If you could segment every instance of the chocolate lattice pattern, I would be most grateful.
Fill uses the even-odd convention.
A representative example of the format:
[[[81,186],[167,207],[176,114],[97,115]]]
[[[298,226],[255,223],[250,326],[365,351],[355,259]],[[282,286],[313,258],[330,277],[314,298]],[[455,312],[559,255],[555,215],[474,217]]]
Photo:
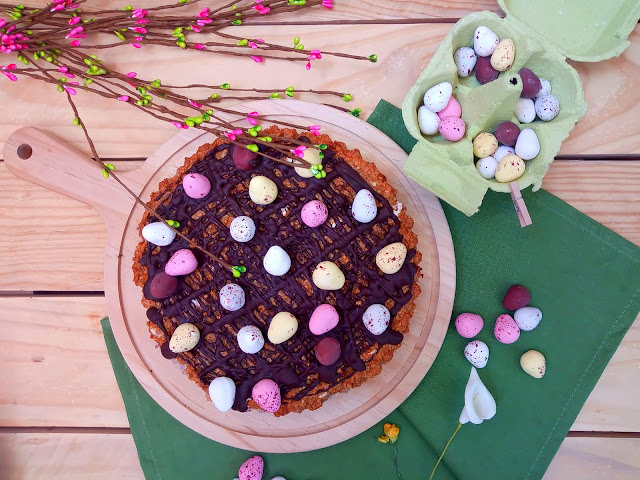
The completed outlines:
[[[387,244],[403,240],[400,221],[385,198],[374,191],[379,213],[373,223],[361,224],[352,217],[350,210],[354,195],[362,188],[372,189],[354,169],[331,149],[325,151],[324,166],[327,176],[322,180],[300,178],[291,168],[264,158],[254,170],[246,171],[235,168],[232,159],[233,146],[222,143],[209,150],[202,160],[195,163],[153,200],[157,210],[164,218],[180,221],[182,231],[193,241],[233,265],[245,265],[247,272],[237,279],[196,250],[199,269],[180,280],[177,292],[148,310],[148,318],[156,328],[164,356],[175,356],[167,348],[171,333],[181,323],[194,323],[201,329],[201,340],[195,349],[178,355],[191,377],[206,388],[213,378],[224,375],[233,379],[238,387],[233,409],[245,411],[253,385],[263,378],[272,378],[281,388],[284,404],[304,401],[307,397],[329,392],[359,372],[364,372],[382,345],[398,345],[403,337],[395,324],[381,335],[374,336],[362,324],[361,315],[373,303],[385,303],[393,318],[412,298],[414,277],[418,269],[413,258],[416,253],[412,248],[401,271],[393,275],[382,275],[375,263],[375,254]],[[276,346],[267,341],[258,354],[245,354],[236,342],[236,332],[245,325],[257,325],[266,337],[270,319],[281,310],[293,313],[299,321],[298,331],[290,340]],[[185,241],[178,238],[168,247],[143,248],[139,260],[147,270],[144,292],[147,299],[154,300],[149,291],[150,279],[160,272],[175,250],[188,247]],[[346,281],[342,290],[330,292],[316,288],[310,279],[314,267],[323,260],[335,261],[345,275]],[[322,303],[331,303],[340,313],[339,326],[319,337],[309,331],[308,322],[313,310]],[[255,205],[248,196],[249,181],[253,175],[265,175],[276,182],[279,192],[276,202],[265,206]],[[273,245],[280,245],[291,256],[292,266],[286,275],[276,278],[265,271],[262,265],[263,254]],[[218,290],[231,281],[242,286],[246,294],[246,305],[236,312],[225,311],[218,302]],[[200,173],[211,180],[212,193],[200,200],[187,197],[180,181],[185,173]],[[339,361],[331,366],[323,366],[315,359],[314,346],[324,336],[335,337],[343,349]],[[329,217],[323,225],[312,229],[300,221],[300,212],[304,204],[315,198],[328,206]],[[256,236],[248,243],[235,242],[229,235],[229,224],[238,215],[251,216],[257,227]]]

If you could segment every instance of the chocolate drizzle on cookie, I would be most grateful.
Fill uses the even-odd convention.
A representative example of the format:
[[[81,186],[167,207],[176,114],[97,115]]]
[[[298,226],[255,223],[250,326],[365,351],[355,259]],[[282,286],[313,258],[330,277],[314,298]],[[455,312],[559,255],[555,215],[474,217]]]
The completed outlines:
[[[204,199],[193,199],[184,194],[182,184],[161,193],[156,209],[163,217],[179,221],[183,232],[194,242],[233,265],[245,265],[247,272],[237,279],[196,250],[199,266],[196,271],[180,280],[176,293],[163,300],[151,297],[149,286],[154,276],[159,273],[176,250],[189,247],[184,240],[178,239],[165,248],[148,245],[138,262],[147,268],[148,277],[143,289],[145,297],[157,301],[158,307],[147,310],[148,319],[164,333],[165,342],[161,349],[166,358],[176,357],[167,347],[170,336],[177,325],[188,322],[198,325],[202,338],[196,348],[178,355],[205,389],[215,377],[226,376],[233,379],[238,389],[233,409],[245,412],[253,385],[263,378],[272,378],[281,388],[283,403],[328,391],[334,385],[363,370],[383,344],[398,345],[404,336],[390,327],[380,335],[372,335],[361,322],[362,313],[373,303],[386,304],[393,318],[412,297],[412,286],[418,267],[411,261],[416,251],[411,249],[400,272],[384,276],[375,265],[375,253],[390,243],[403,241],[399,231],[400,223],[388,201],[374,191],[350,165],[330,149],[324,151],[325,179],[301,178],[291,168],[262,157],[253,170],[240,170],[232,163],[233,146],[221,144],[211,150],[185,173],[199,173],[211,180],[212,192]],[[236,333],[244,325],[256,325],[266,335],[271,317],[281,311],[291,312],[298,319],[299,331],[289,340],[276,346],[268,342],[258,354],[246,354],[237,346]],[[346,276],[345,286],[337,292],[317,289],[310,280],[314,267],[323,260],[334,261]],[[323,302],[333,304],[340,316],[339,324],[327,334],[317,336],[311,333],[308,324],[312,311]],[[278,197],[274,203],[264,206],[255,205],[249,198],[248,187],[251,176],[265,175],[278,185]],[[378,213],[374,221],[362,225],[351,216],[351,202],[360,189],[371,189],[378,205]],[[283,277],[274,277],[263,270],[262,257],[273,244],[282,247],[291,257],[292,267]],[[219,288],[230,282],[240,284],[246,293],[246,304],[234,313],[222,309],[218,299]],[[318,340],[328,336],[337,339],[343,349],[340,359],[331,366],[321,366],[313,353]],[[311,229],[300,220],[300,212],[305,202],[316,199],[328,206],[329,217],[323,225]],[[247,243],[238,243],[231,238],[228,227],[233,218],[242,215],[251,216],[257,227],[255,237]],[[278,152],[261,147],[261,151],[277,157]]]

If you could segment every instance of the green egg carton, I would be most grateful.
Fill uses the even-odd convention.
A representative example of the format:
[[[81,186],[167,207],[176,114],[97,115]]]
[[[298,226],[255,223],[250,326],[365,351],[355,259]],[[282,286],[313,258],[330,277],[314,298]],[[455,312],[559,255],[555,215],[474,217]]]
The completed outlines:
[[[475,168],[472,140],[479,132],[493,132],[502,121],[510,121],[536,132],[541,148],[537,157],[527,162],[525,173],[517,181],[520,190],[532,185],[534,192],[541,187],[543,178],[561,145],[576,123],[586,112],[583,88],[577,72],[566,62],[567,58],[579,61],[597,62],[619,55],[629,44],[627,38],[640,18],[640,2],[636,0],[563,0],[497,0],[506,15],[504,19],[487,10],[465,16],[455,25],[405,98],[402,106],[403,120],[408,131],[417,141],[404,167],[404,172],[415,181],[467,215],[476,213],[488,189],[500,192],[509,192],[509,184],[483,179]],[[474,31],[481,25],[487,26],[502,40],[509,38],[515,43],[515,62],[509,70],[502,72],[497,80],[480,86],[473,74],[459,79],[453,56],[458,47],[473,46]],[[417,112],[426,90],[443,81],[451,83],[454,97],[459,101],[467,129],[464,137],[458,142],[447,141],[440,135],[424,136],[419,129]],[[517,72],[525,67],[551,82],[552,94],[559,99],[560,112],[552,121],[544,122],[538,119],[531,123],[521,125],[513,114],[522,89],[522,82]]]

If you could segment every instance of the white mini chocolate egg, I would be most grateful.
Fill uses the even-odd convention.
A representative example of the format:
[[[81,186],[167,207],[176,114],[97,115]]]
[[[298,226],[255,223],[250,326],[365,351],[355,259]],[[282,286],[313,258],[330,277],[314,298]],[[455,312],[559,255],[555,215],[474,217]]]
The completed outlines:
[[[317,265],[312,274],[312,281],[317,288],[324,290],[340,290],[343,286],[345,282],[345,277],[343,273],[337,265],[330,261],[323,261]]]
[[[222,307],[229,311],[236,311],[243,307],[245,303],[245,293],[243,289],[240,285],[230,283],[225,285],[220,289],[219,296],[220,303]]]
[[[539,92],[537,93],[536,97],[538,97],[551,94],[552,86],[551,88],[551,83],[547,79],[540,77],[539,78],[541,84],[541,88]]]
[[[267,335],[270,342],[274,344],[280,344],[290,339],[298,330],[298,322],[295,316],[288,312],[280,312],[272,317],[268,330]]]
[[[176,234],[169,226],[162,222],[154,222],[146,225],[142,230],[142,235],[144,239],[153,244],[159,246],[166,246],[172,243],[176,236]]]
[[[251,179],[249,186],[249,196],[254,203],[258,205],[267,205],[271,203],[276,199],[278,192],[277,185],[270,179],[264,176],[256,176]]]
[[[430,111],[436,113],[444,109],[448,103],[453,91],[452,85],[448,82],[442,82],[428,89],[423,98],[424,104]]]
[[[275,476],[277,477],[274,477],[270,480],[287,480],[284,477],[280,476]]]
[[[351,211],[354,218],[361,223],[369,223],[377,216],[377,206],[373,195],[369,190],[363,189],[356,194],[353,202]]]
[[[555,118],[558,114],[560,110],[558,99],[553,95],[549,94],[538,97],[535,102],[535,108],[536,114],[541,120],[545,121],[549,121]]]
[[[524,98],[519,98],[516,107],[515,111],[515,115],[519,122],[524,123],[530,123],[534,121],[536,116],[536,111],[534,102],[530,99]]]
[[[421,132],[425,135],[433,135],[437,134],[441,119],[440,118],[437,113],[431,111],[425,106],[423,105],[418,108],[418,122]]]
[[[479,368],[484,368],[487,364],[489,356],[489,349],[485,342],[478,340],[473,340],[467,344],[464,350],[464,354],[467,359],[474,367]]]
[[[541,378],[545,375],[546,371],[546,360],[544,356],[539,352],[535,350],[529,350],[522,355],[520,360],[520,364],[522,368],[526,373],[535,378]]]
[[[268,273],[275,276],[281,276],[287,273],[291,267],[291,260],[286,251],[279,246],[276,245],[269,248],[263,260],[263,266]]]
[[[458,76],[463,78],[469,76],[473,70],[476,64],[477,60],[477,56],[475,52],[472,48],[468,47],[460,47],[454,54],[454,61],[456,65],[458,72]]]
[[[515,311],[514,315],[514,319],[518,325],[521,330],[526,331],[530,331],[537,327],[542,319],[542,314],[541,310],[535,307],[525,306]]]
[[[377,266],[384,274],[393,274],[399,271],[402,267],[406,258],[407,252],[406,246],[400,242],[395,242],[384,247],[377,253],[375,261]]]
[[[210,397],[215,407],[222,412],[226,412],[231,409],[235,400],[236,386],[232,379],[225,377],[217,377],[210,383],[208,391]]]
[[[387,329],[390,323],[390,312],[383,304],[371,304],[365,311],[362,316],[362,320],[368,331],[374,335],[380,335]]]
[[[482,177],[486,179],[490,179],[494,178],[496,169],[498,165],[498,161],[492,156],[488,156],[481,159],[476,163],[476,168],[479,173]]]
[[[247,242],[251,240],[254,236],[256,231],[256,227],[254,221],[250,217],[246,216],[239,216],[234,218],[230,225],[230,232],[231,236],[235,241],[242,242]]]
[[[194,348],[198,344],[200,337],[200,331],[196,326],[190,323],[183,323],[174,330],[169,342],[169,349],[174,353],[179,353],[188,351]]]
[[[530,160],[536,157],[540,151],[540,144],[537,136],[534,130],[527,128],[522,130],[518,136],[515,147],[515,154],[524,160]]]
[[[264,338],[262,333],[258,327],[251,325],[249,326],[245,326],[240,329],[237,334],[237,341],[240,348],[244,353],[254,354],[260,351],[264,345]]]
[[[308,147],[303,153],[303,160],[307,161],[312,165],[318,165],[322,164],[322,160],[317,149]],[[295,172],[300,176],[304,178],[310,178],[314,176],[310,168],[306,167],[294,167]]]
[[[498,162],[499,162],[507,155],[511,154],[515,154],[515,149],[512,147],[504,145],[500,145],[494,154],[492,155],[494,159]]]
[[[478,56],[485,57],[491,56],[494,52],[499,43],[499,38],[492,30],[485,26],[480,26],[475,30],[474,37],[474,50]]]

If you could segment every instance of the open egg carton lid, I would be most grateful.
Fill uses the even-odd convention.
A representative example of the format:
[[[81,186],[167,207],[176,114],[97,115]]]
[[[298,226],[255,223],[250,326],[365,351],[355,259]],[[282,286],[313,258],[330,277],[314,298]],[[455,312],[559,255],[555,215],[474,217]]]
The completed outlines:
[[[533,129],[540,141],[540,152],[534,159],[527,161],[524,174],[515,181],[519,190],[532,186],[534,191],[541,187],[543,178],[561,145],[576,123],[586,112],[583,89],[578,73],[564,59],[599,61],[620,54],[629,43],[626,38],[640,17],[640,3],[636,0],[621,0],[585,2],[578,0],[541,0],[537,2],[518,0],[498,0],[506,15],[505,19],[486,11],[466,15],[454,26],[405,98],[402,106],[403,120],[408,131],[417,141],[404,167],[404,172],[415,181],[467,215],[476,213],[488,189],[511,194],[513,185],[481,177],[475,167],[472,141],[480,132],[493,132],[500,123],[510,121],[520,126],[514,112],[523,87],[518,72],[523,68],[529,68],[537,75],[550,81],[553,95],[559,99],[560,112],[553,120],[546,122],[537,120],[521,127]],[[453,56],[456,49],[473,45],[475,28],[486,25],[502,40],[509,38],[515,43],[515,60],[511,68],[494,80],[481,86],[473,74],[465,78],[459,77]],[[449,82],[453,87],[453,95],[462,106],[462,118],[467,126],[465,136],[458,142],[447,141],[441,135],[425,136],[420,131],[417,112],[428,89],[442,82]]]

